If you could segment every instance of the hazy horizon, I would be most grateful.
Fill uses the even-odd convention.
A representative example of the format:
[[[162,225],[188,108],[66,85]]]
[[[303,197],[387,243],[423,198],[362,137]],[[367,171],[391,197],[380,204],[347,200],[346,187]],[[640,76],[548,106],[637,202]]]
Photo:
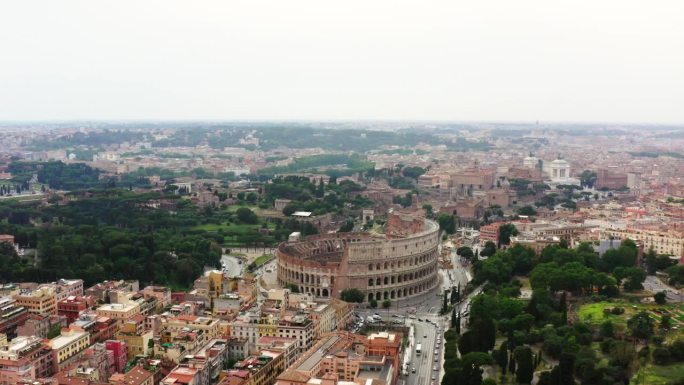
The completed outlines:
[[[59,1],[35,0],[0,4],[0,40],[3,50],[0,73],[0,123],[38,122],[241,122],[396,122],[552,124],[684,125],[684,24],[680,22],[684,3],[672,0],[649,3],[633,0],[580,1],[496,0],[485,3],[442,1],[423,3],[389,1],[329,3],[308,0],[278,1],[206,1],[198,3],[175,1]]]

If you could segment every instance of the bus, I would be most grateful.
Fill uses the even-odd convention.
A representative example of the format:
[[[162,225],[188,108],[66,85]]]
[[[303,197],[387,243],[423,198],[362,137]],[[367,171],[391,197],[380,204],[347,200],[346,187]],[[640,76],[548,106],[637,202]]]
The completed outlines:
[[[422,348],[421,344],[419,342],[416,346],[416,354],[419,355],[421,354]]]

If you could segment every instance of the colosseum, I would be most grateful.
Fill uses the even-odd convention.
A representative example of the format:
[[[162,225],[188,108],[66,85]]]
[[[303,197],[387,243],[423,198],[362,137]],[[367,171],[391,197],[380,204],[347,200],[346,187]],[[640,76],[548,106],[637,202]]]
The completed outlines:
[[[339,297],[344,289],[355,288],[363,292],[366,301],[375,300],[379,301],[411,298],[422,295],[438,285],[438,257],[439,229],[436,223],[419,215],[403,213],[389,213],[383,234],[378,233],[360,232],[326,234],[311,236],[301,241],[280,243],[276,253],[278,282],[281,286],[296,285],[301,293],[311,293],[318,297]]]

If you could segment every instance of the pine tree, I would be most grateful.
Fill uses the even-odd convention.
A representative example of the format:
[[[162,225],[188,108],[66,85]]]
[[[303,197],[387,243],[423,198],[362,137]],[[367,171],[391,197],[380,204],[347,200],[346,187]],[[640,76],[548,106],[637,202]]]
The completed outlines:
[[[503,342],[499,348],[493,352],[493,357],[501,369],[501,373],[502,377],[505,376],[506,372],[508,368],[508,351],[506,346],[506,342]]]
[[[519,383],[529,384],[532,380],[534,371],[533,359],[531,349],[527,346],[521,346],[516,348],[514,354],[516,361],[518,365],[516,372],[516,381]]]
[[[515,358],[513,353],[511,352],[509,356],[509,371],[511,374],[515,374],[516,370],[516,363]]]

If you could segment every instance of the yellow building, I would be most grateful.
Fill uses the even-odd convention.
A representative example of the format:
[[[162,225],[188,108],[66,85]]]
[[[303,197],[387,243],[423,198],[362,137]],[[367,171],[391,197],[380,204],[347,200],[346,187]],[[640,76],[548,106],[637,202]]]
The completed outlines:
[[[116,334],[116,339],[125,342],[127,345],[127,358],[130,362],[137,355],[148,355],[152,349],[148,347],[149,341],[153,339],[153,331],[150,329],[144,329],[144,323],[140,320],[131,319],[124,322],[120,329]]]
[[[224,274],[217,270],[212,270],[207,272],[208,284],[209,285],[208,289],[212,297],[216,297],[223,293],[223,282]]]
[[[61,369],[63,364],[87,348],[90,344],[90,337],[89,332],[69,329],[66,329],[62,331],[61,335],[50,340],[48,345],[53,349],[54,355],[58,368]]]
[[[168,332],[179,332],[186,328],[192,330],[200,330],[206,333],[208,339],[218,338],[221,333],[220,323],[219,319],[190,315],[183,315],[173,318],[166,318],[161,320],[161,330]]]
[[[123,322],[140,313],[140,304],[137,302],[130,301],[123,303],[115,303],[102,305],[96,309],[96,313],[100,316],[107,317],[117,320],[120,325]]]
[[[617,239],[630,239],[636,241],[640,241],[644,246],[645,252],[652,248],[658,254],[662,254],[680,257],[684,257],[684,237],[681,233],[673,232],[633,229],[607,229],[603,230],[604,236],[608,236]]]
[[[17,306],[23,306],[31,313],[42,315],[57,315],[57,302],[55,290],[50,287],[44,287],[28,292],[22,292],[14,296]]]

